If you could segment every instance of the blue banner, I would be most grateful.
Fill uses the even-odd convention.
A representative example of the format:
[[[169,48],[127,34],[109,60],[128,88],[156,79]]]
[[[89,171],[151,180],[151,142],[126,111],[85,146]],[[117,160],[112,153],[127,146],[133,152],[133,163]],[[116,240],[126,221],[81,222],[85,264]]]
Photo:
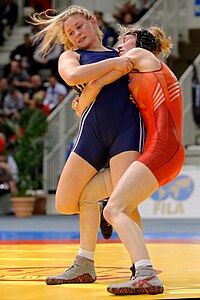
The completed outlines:
[[[200,16],[200,0],[195,0],[194,5],[194,15],[196,16]]]

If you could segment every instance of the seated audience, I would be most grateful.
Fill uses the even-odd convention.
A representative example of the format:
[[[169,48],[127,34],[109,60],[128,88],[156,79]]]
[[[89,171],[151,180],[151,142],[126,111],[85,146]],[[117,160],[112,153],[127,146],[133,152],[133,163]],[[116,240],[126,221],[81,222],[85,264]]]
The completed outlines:
[[[37,99],[38,101],[40,98],[40,102],[42,102],[45,96],[46,88],[47,90],[47,85],[48,83],[44,81],[42,81],[41,77],[39,74],[35,74],[30,77],[30,85],[26,93],[24,93],[24,99],[25,103],[29,105]]]
[[[17,60],[21,62],[22,67],[30,74],[32,74],[36,73],[37,70],[35,70],[34,65],[33,55],[35,50],[35,46],[33,45],[31,37],[29,33],[25,33],[24,36],[24,42],[16,47],[12,52],[11,50],[10,58],[11,62],[13,60]]]
[[[11,0],[4,0],[3,3],[0,8],[1,14],[1,21],[5,27],[7,26],[9,31],[8,32],[9,35],[11,35],[14,27],[17,22],[18,16],[18,5],[15,1]]]
[[[61,45],[57,44],[45,57],[46,58],[42,57],[42,56],[40,52],[41,43],[36,44],[36,48],[33,55],[34,65],[33,63],[34,68],[38,70],[45,69],[50,69],[52,75],[56,75],[58,72],[58,60],[60,55],[63,51],[63,47]]]
[[[6,96],[5,97],[3,105],[3,111],[5,116],[8,117],[12,118],[17,121],[19,120],[21,111],[24,107],[24,101],[23,94],[15,87],[11,86]]]
[[[6,94],[7,95],[9,87],[8,83],[7,78],[2,77],[1,79],[0,77],[0,113],[3,108],[3,105]]]
[[[68,92],[67,88],[62,84],[58,82],[58,81],[55,76],[51,76],[49,79],[49,84],[51,85],[47,88],[46,93],[44,98],[43,103],[46,107],[47,105],[50,113],[59,103],[63,101],[63,99],[67,96]]]
[[[121,24],[123,24],[127,21],[125,20],[124,22],[124,15],[125,17],[128,12],[129,16],[130,14],[133,21],[135,18],[136,12],[136,8],[134,2],[133,4],[131,0],[127,1],[120,1],[116,2],[115,7],[116,5],[116,9],[113,13],[113,17]]]
[[[27,71],[23,68],[21,63],[22,62],[13,60],[13,61],[10,62],[10,72],[9,72],[7,77],[9,85],[15,86],[21,93],[23,93],[27,91],[30,85],[30,76]]]
[[[98,24],[100,28],[103,33],[103,38],[102,42],[105,47],[110,46],[108,47],[113,47],[117,42],[118,38],[118,34],[116,30],[110,25],[105,22],[103,17],[103,13],[101,12],[96,12],[98,11],[94,12],[97,19]]]
[[[25,0],[25,2],[24,6],[33,7],[36,12],[41,12],[51,8],[52,1],[50,0]]]
[[[129,1],[123,0],[118,0],[117,2],[116,0],[115,8],[116,8],[113,14],[113,16],[120,24],[127,25],[132,24],[138,22],[143,15],[147,12],[156,1],[157,0],[127,0]]]

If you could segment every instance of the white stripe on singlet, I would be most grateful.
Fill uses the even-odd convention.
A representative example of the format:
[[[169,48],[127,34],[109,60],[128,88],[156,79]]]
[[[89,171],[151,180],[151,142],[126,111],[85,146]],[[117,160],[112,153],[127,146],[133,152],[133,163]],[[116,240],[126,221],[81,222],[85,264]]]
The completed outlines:
[[[73,148],[72,150],[73,152],[76,148],[80,139],[81,135],[82,134],[85,121],[94,103],[93,101],[84,111],[81,117],[80,124],[79,123],[79,128],[76,140]]]

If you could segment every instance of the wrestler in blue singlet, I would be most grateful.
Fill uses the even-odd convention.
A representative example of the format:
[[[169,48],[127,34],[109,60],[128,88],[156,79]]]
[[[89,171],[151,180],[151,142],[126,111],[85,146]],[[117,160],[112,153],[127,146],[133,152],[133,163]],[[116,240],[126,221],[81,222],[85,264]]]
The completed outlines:
[[[108,160],[119,153],[132,150],[142,152],[145,135],[143,122],[137,108],[130,100],[130,93],[128,87],[128,75],[127,75],[120,78],[111,84],[104,86],[94,102],[88,107],[84,111],[81,117],[78,135],[74,146],[73,151],[83,158],[89,163],[98,171],[104,167]],[[113,49],[106,51],[91,51],[79,50],[75,51],[80,55],[80,65],[93,63],[111,58],[118,57],[118,52]]]

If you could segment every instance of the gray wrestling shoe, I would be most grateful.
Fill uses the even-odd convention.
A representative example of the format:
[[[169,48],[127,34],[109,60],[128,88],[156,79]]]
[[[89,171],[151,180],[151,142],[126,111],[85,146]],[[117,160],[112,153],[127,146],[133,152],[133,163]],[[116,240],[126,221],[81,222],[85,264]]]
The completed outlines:
[[[136,270],[136,272],[135,277],[132,277],[130,281],[123,283],[116,284],[112,284],[107,287],[107,291],[110,293],[117,295],[129,295],[150,294],[158,294],[163,293],[164,289],[164,288],[161,282],[157,276],[155,270],[151,269],[153,268],[149,266],[145,267],[141,267]]]
[[[94,262],[85,258],[81,256],[76,256],[75,260],[73,265],[63,273],[55,276],[50,276],[46,278],[46,284],[49,285],[63,284],[76,283],[93,283],[96,279],[96,275],[94,266]]]

